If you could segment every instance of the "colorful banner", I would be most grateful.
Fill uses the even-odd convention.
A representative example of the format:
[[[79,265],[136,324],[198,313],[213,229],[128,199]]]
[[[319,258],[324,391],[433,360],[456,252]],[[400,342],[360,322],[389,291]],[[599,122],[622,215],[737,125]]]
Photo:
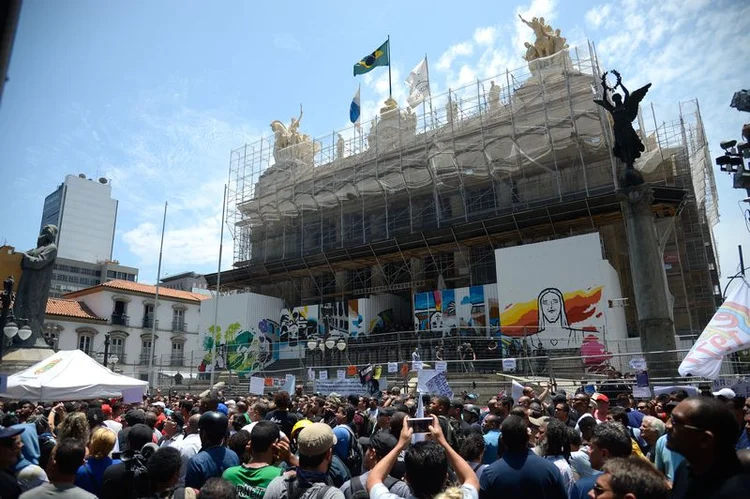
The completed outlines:
[[[740,285],[735,288],[715,314],[678,368],[679,374],[683,376],[691,375],[714,379],[718,377],[724,356],[742,350],[750,348],[750,285],[743,279]]]

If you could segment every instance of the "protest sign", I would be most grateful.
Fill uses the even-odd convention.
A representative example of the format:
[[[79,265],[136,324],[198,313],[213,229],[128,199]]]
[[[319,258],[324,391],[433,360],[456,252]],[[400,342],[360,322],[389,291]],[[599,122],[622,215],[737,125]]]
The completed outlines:
[[[512,358],[506,358],[502,360],[502,368],[504,372],[515,372],[516,370],[517,365],[516,363],[516,359]]]
[[[398,372],[398,364],[395,362],[389,362],[388,365],[388,373],[394,373]]]
[[[265,382],[264,378],[258,377],[251,377],[250,382],[249,393],[259,395],[263,395]]]
[[[319,371],[319,379],[322,380],[327,380],[328,378],[328,373],[326,370],[323,370]]]
[[[375,395],[372,389],[378,387],[376,384],[370,383],[362,385],[358,378],[346,378],[342,380],[336,379],[327,380],[319,379],[314,380],[314,392],[324,395],[335,393],[345,396],[353,394],[358,395]],[[379,380],[379,386],[387,386],[387,381],[384,377]]]
[[[447,372],[447,362],[445,361],[436,361],[435,364],[435,370],[438,372]]]
[[[285,377],[285,381],[283,386],[282,389],[287,392],[293,394],[295,390],[296,378],[296,376],[291,374],[287,374]]]
[[[143,402],[143,387],[135,387],[133,388],[122,389],[123,404],[139,403]]]
[[[338,380],[342,380],[346,378],[346,371],[342,369],[338,369],[340,370],[337,370],[337,378]]]

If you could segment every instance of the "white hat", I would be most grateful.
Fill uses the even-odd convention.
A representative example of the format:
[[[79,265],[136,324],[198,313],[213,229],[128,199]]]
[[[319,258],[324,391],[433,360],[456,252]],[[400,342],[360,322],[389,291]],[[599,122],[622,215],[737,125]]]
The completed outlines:
[[[723,397],[729,399],[734,399],[736,396],[735,392],[732,389],[728,388],[723,388],[718,391],[712,393],[716,397]]]
[[[162,409],[166,408],[164,402],[160,401],[158,401],[153,403],[152,402],[152,406],[158,406]]]

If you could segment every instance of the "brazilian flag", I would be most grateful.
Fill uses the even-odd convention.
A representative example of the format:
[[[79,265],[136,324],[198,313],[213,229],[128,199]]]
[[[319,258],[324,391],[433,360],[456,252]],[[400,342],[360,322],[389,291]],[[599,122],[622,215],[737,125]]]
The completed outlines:
[[[385,41],[380,47],[370,54],[366,56],[360,61],[354,65],[353,70],[354,76],[364,74],[379,66],[389,66],[389,41]]]

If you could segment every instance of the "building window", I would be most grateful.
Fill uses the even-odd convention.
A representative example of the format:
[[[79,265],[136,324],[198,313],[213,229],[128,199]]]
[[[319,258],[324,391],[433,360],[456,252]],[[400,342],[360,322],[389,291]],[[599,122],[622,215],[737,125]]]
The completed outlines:
[[[171,366],[182,366],[184,358],[183,352],[184,342],[179,340],[173,340],[172,343],[171,357],[170,362]]]
[[[135,274],[127,274],[127,280],[133,282],[137,279],[134,278],[136,277]]]
[[[173,318],[172,331],[185,331],[186,324],[184,318],[185,310],[180,308],[176,308],[173,312]]]
[[[110,335],[110,339],[109,354],[110,357],[117,357],[116,363],[121,363],[121,364],[126,362],[125,355],[125,337],[120,335],[121,333],[117,335]]]
[[[101,273],[102,274],[100,270],[96,270],[94,273],[95,276],[97,277],[101,277]]]
[[[144,304],[143,328],[153,328],[154,312],[154,305],[149,303]]]
[[[106,275],[108,279],[109,278],[113,278],[112,279],[116,278],[116,272],[114,271],[108,270]]]
[[[115,300],[114,305],[114,309],[111,318],[112,324],[119,325],[128,325],[127,306],[127,302],[120,300]]]
[[[81,271],[82,270],[78,267],[72,266],[70,268],[70,272],[73,273],[80,273]]]
[[[152,343],[150,338],[143,338],[142,341],[142,345],[140,357],[140,362],[143,366],[148,364],[149,355],[151,351],[151,345]]]
[[[90,355],[93,341],[91,336],[87,334],[80,334],[78,340],[78,349],[84,352],[85,354]]]

